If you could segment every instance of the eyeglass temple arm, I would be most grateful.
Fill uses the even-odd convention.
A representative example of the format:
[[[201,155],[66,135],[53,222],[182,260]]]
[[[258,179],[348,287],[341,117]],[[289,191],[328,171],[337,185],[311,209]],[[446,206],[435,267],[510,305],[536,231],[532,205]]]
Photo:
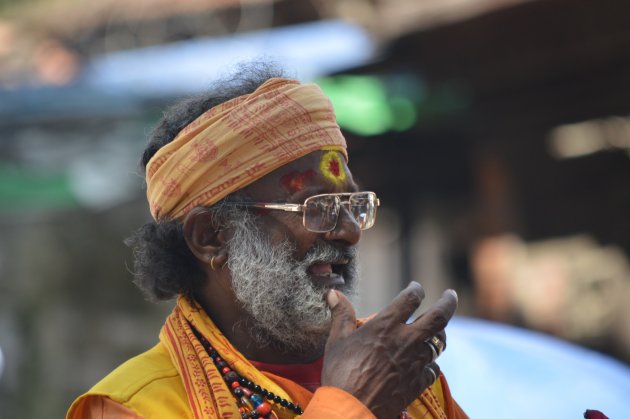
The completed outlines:
[[[290,212],[303,212],[305,206],[302,204],[295,204],[287,203],[283,204],[275,203],[241,203],[241,205],[258,208],[268,209],[279,210]],[[380,199],[377,198],[375,204],[376,208],[380,206]],[[349,204],[348,200],[343,202],[340,202],[340,204]],[[338,195],[346,195],[345,193]],[[347,195],[351,195],[349,192]]]
[[[278,210],[286,211],[291,212],[299,212],[303,211],[304,205],[300,204],[292,204],[286,203],[288,204],[265,203],[259,203],[255,204],[251,204],[248,206],[252,206],[258,208]]]

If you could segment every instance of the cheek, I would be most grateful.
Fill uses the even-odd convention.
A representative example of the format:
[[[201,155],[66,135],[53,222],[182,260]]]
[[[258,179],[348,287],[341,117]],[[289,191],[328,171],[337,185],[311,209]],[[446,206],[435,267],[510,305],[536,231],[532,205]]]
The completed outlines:
[[[273,243],[280,243],[286,239],[295,244],[302,241],[303,233],[309,233],[303,228],[302,215],[297,213],[281,212],[269,210],[262,210],[267,213],[262,215],[261,219],[264,230],[272,242]]]
[[[307,231],[303,226],[301,215],[285,213],[278,216],[276,214],[266,217],[265,224],[269,232],[272,243],[279,244],[287,240],[294,249],[293,253],[296,260],[302,260],[307,251],[313,246],[317,239],[318,234]]]
[[[313,247],[316,242],[316,236],[312,234],[306,233],[296,237],[296,242],[295,240],[296,248],[296,256],[299,260],[303,260],[307,252]]]

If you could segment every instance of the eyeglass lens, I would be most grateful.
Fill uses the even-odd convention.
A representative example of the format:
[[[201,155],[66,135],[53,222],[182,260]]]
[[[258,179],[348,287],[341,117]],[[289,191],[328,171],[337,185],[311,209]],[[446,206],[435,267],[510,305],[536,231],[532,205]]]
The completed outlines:
[[[305,201],[304,218],[304,225],[308,230],[316,232],[324,232],[333,230],[336,225],[340,211],[340,207],[342,203],[341,197],[337,195],[332,194],[330,195],[320,195],[309,198]],[[350,212],[362,230],[367,229],[373,226],[375,220],[376,210],[376,195],[371,192],[363,192],[350,195],[347,202]]]

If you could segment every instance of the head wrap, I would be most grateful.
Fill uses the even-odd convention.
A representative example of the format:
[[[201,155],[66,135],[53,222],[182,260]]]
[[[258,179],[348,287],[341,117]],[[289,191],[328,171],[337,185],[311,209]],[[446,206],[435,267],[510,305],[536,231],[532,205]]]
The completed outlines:
[[[281,166],[319,149],[336,149],[343,153],[347,161],[346,143],[337,123],[331,103],[318,86],[280,78],[271,78],[252,93],[238,97],[211,108],[183,129],[173,141],[164,146],[151,158],[146,167],[147,195],[152,216],[157,220],[182,218],[195,206],[210,206],[232,193],[250,184]]]

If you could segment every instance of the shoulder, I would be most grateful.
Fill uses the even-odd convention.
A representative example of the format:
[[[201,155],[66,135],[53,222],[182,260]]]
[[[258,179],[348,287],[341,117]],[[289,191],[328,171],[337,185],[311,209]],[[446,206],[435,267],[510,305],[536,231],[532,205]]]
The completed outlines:
[[[172,363],[169,355],[165,347],[160,343],[149,350],[123,363],[94,386],[89,392],[95,394],[108,393],[113,399],[123,403],[130,398],[149,386],[161,381],[169,381],[174,378],[179,381],[179,375]]]
[[[80,405],[93,396],[106,397],[120,404],[145,417],[169,417],[166,413],[170,412],[175,415],[170,417],[188,417],[188,404],[185,390],[183,386],[178,372],[173,365],[169,354],[164,346],[160,343],[146,352],[128,360],[105,377],[91,389],[76,400],[71,407],[68,413],[68,418],[78,417],[72,413],[80,411]]]

